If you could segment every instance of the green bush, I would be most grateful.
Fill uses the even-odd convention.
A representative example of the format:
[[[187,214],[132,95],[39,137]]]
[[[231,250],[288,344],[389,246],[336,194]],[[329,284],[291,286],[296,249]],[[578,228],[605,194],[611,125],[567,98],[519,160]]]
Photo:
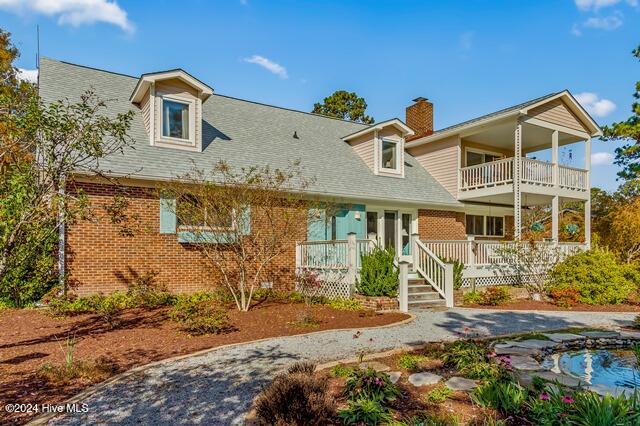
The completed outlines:
[[[327,302],[327,305],[334,309],[338,310],[342,310],[355,311],[362,310],[363,308],[361,304],[358,300],[352,299],[332,299]]]
[[[170,318],[178,323],[181,329],[191,334],[196,335],[219,333],[229,329],[228,315],[225,309],[218,306],[216,301],[209,299],[200,300],[198,297],[192,298],[186,297],[178,300],[170,313]]]
[[[473,401],[477,404],[483,407],[489,407],[497,410],[505,414],[518,414],[527,398],[527,391],[516,383],[510,382],[503,382],[491,380],[476,388],[471,396]]]
[[[343,364],[337,364],[330,370],[332,376],[345,378],[351,375],[355,368],[347,366]]]
[[[376,246],[371,252],[361,257],[361,269],[360,276],[356,284],[356,288],[359,293],[366,296],[386,296],[393,297],[397,295],[399,282],[399,270],[394,264],[394,253],[392,249],[384,250]]]
[[[441,404],[447,400],[453,393],[451,389],[444,385],[439,385],[433,389],[425,395],[425,402],[432,404]]]
[[[156,279],[158,274],[156,271],[151,270],[141,275],[136,277],[128,287],[127,292],[127,307],[135,308],[139,307],[150,308],[154,308],[162,306],[171,305],[175,302],[175,295],[169,293],[165,287],[157,283]]]
[[[548,280],[550,293],[573,288],[579,292],[578,301],[589,304],[617,304],[626,302],[632,296],[637,294],[640,283],[640,273],[634,265],[619,262],[613,253],[600,249],[595,249],[570,256],[549,271]]]
[[[608,425],[636,425],[640,424],[640,402],[637,394],[629,398],[622,394],[618,396],[607,395],[602,397],[595,393],[586,391],[588,392],[577,392],[574,396],[576,401],[572,403],[573,412],[569,417],[571,424],[579,426]]]
[[[348,408],[340,411],[339,416],[342,421],[345,425],[374,425],[387,424],[392,422],[393,418],[390,414],[387,408],[382,405],[379,401],[371,399],[361,398],[354,401],[349,401]]]
[[[482,301],[482,296],[480,292],[476,291],[472,291],[464,293],[463,298],[463,304],[467,305],[472,304],[480,304]]]
[[[453,264],[453,268],[454,288],[456,291],[462,287],[463,279],[464,263],[461,262],[455,259],[441,258],[439,259],[446,263]]]
[[[386,373],[376,371],[370,368],[363,370],[354,370],[347,379],[344,390],[345,395],[352,401],[364,398],[364,399],[376,401],[383,405],[396,399],[400,394],[399,388],[392,383]]]
[[[473,379],[491,379],[504,377],[507,373],[502,365],[490,362],[488,356],[489,350],[486,344],[479,344],[469,340],[460,340],[452,343],[446,344],[442,358],[444,365],[448,367],[454,367],[462,376]]]
[[[492,286],[482,291],[474,291],[468,292],[463,295],[463,304],[476,304],[488,306],[496,306],[509,301],[511,297],[507,288],[506,287]]]

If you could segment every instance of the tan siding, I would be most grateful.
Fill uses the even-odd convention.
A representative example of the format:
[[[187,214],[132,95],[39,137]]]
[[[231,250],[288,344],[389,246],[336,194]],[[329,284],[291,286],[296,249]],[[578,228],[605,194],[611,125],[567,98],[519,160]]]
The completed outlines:
[[[580,131],[589,131],[574,114],[569,109],[562,100],[556,99],[530,110],[529,115],[538,119]]]
[[[151,131],[150,126],[150,120],[151,116],[150,111],[150,103],[151,105],[149,93],[147,93],[142,99],[140,106],[146,131],[149,136]]]
[[[455,197],[457,197],[458,187],[458,162],[460,146],[460,140],[458,135],[435,142],[419,146],[408,150],[425,169],[446,189]]]
[[[349,142],[353,149],[356,154],[361,157],[367,166],[373,171],[374,167],[374,146],[373,131],[371,134],[365,135],[350,141]]]

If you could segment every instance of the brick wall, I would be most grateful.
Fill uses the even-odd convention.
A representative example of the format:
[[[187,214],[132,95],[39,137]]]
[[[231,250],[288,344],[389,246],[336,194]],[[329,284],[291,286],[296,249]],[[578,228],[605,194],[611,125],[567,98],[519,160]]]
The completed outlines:
[[[462,212],[420,209],[418,212],[418,231],[420,240],[466,240],[465,214]]]
[[[125,290],[135,277],[153,271],[158,273],[157,282],[176,292],[191,292],[208,289],[221,285],[221,279],[203,258],[202,254],[192,245],[178,243],[176,234],[159,234],[159,198],[157,190],[148,188],[128,187],[90,183],[78,183],[69,191],[80,190],[88,197],[92,211],[89,219],[70,224],[67,229],[67,273],[75,292],[79,294],[105,293],[117,290]],[[275,288],[292,289],[295,263],[295,241],[306,235],[306,212],[295,211],[300,217],[298,235],[293,235],[285,253],[277,258],[263,276],[262,281],[272,281]],[[113,223],[105,208],[111,204],[116,196],[123,196],[130,203],[119,223]],[[252,219],[252,231],[267,234],[268,230],[260,228],[260,221]]]

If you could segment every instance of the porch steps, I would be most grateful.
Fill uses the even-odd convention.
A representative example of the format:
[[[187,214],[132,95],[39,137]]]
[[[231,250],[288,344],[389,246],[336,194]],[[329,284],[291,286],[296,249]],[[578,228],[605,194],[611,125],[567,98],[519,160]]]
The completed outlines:
[[[432,286],[426,283],[424,279],[419,277],[416,273],[410,273],[408,283],[408,303],[410,308],[422,308],[441,307],[445,306],[445,300],[441,298],[440,294],[432,288]]]

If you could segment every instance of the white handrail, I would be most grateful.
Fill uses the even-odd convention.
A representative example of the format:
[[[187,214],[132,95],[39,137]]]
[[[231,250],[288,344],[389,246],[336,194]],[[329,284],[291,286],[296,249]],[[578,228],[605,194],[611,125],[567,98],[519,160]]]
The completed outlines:
[[[522,172],[522,182],[529,183],[545,185],[553,185],[553,163],[523,157],[521,158]]]
[[[477,165],[469,166],[460,169],[460,189],[463,190],[475,189],[490,186],[506,184],[513,181],[513,164],[514,158],[506,158]]]
[[[445,300],[447,307],[453,307],[453,265],[443,263],[421,240],[416,240],[415,246],[417,251],[414,255],[414,268]]]

